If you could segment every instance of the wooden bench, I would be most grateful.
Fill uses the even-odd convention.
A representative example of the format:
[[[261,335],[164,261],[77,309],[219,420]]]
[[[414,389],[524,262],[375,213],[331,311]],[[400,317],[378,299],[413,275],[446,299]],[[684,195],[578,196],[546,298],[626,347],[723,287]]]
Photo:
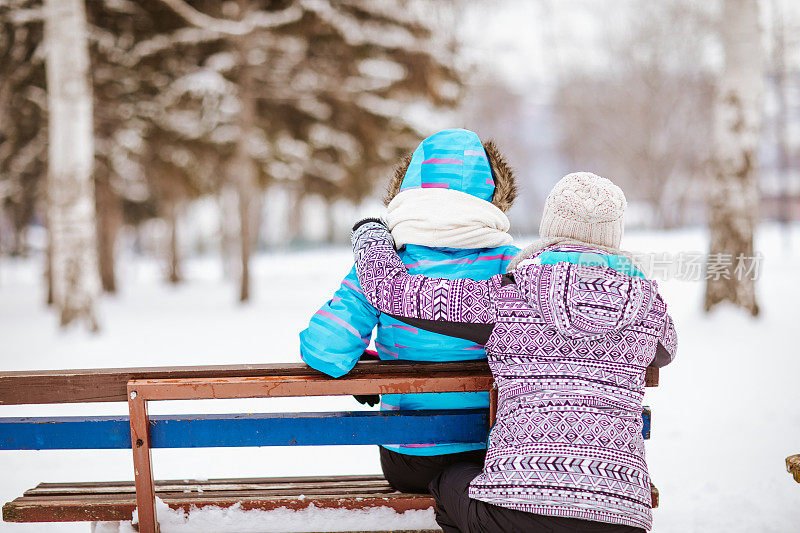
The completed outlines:
[[[188,511],[193,507],[212,505],[227,507],[240,502],[243,510],[272,510],[282,507],[300,511],[312,504],[318,508],[362,509],[366,507],[390,507],[398,512],[429,509],[434,503],[430,496],[395,492],[381,475],[355,476],[299,477],[155,481],[155,494],[172,508]],[[4,507],[4,520],[14,522],[49,521],[128,521],[137,505],[134,482],[99,482],[95,483],[41,483]]]
[[[796,454],[786,458],[786,464],[787,470],[793,477],[796,482],[800,483],[800,454]]]
[[[147,416],[148,400],[405,393],[418,392],[466,392],[491,390],[492,378],[485,362],[419,364],[376,362],[360,362],[348,376],[334,380],[301,364],[72,370],[0,373],[0,404],[20,404],[128,401],[130,416],[0,418],[0,450],[133,448],[135,483],[125,482],[41,484],[3,506],[3,520],[17,522],[130,520],[133,509],[138,507],[140,531],[157,531],[154,496],[162,498],[173,510],[215,505],[224,507],[239,503],[242,509],[303,509],[309,507],[359,509],[386,506],[399,512],[432,507],[431,496],[393,492],[381,476],[350,476],[153,482],[150,447],[225,447],[290,445],[468,443],[485,441],[492,414],[490,410],[290,413],[211,415]],[[658,369],[647,369],[647,386],[658,385]],[[650,412],[644,411],[644,438],[649,438]],[[658,494],[653,486],[653,507],[657,506]]]

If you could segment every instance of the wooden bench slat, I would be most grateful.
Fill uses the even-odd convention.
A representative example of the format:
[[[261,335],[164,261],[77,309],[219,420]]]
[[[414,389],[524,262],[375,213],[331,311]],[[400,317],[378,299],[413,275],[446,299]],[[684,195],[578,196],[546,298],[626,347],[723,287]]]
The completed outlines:
[[[277,483],[273,489],[269,484],[261,485],[256,488],[237,490],[200,490],[203,486],[202,482],[188,481],[180,485],[170,485],[164,488],[159,487],[156,491],[159,495],[164,494],[182,498],[213,495],[218,496],[228,496],[240,493],[259,494],[266,496],[300,495],[318,491],[322,495],[336,494],[331,492],[342,488],[338,483],[321,483],[315,486],[305,485],[287,488]],[[31,501],[90,499],[100,500],[113,497],[126,498],[134,494],[133,481],[125,483],[120,483],[116,489],[110,490],[106,487],[93,491],[76,484],[74,491],[65,487],[55,494],[41,493],[28,494],[34,489],[26,491],[23,497]],[[344,488],[352,494],[374,493],[395,492],[385,480],[381,485],[353,485]],[[224,487],[237,487],[234,482]]]
[[[141,396],[148,401],[160,400],[223,399],[239,398],[328,396],[343,395],[443,393],[441,392],[474,392],[489,391],[494,383],[491,375],[484,372],[458,373],[451,372],[439,372],[429,376],[380,374],[364,376],[353,376],[346,380],[332,379],[327,376],[269,376],[206,378],[191,378],[171,380],[134,380],[128,383],[128,390]]]
[[[435,504],[430,496],[383,491],[390,488],[381,476],[327,476],[323,478],[270,478],[215,480],[211,485],[225,486],[252,485],[269,487],[285,485],[287,479],[300,480],[295,489],[281,489],[279,493],[268,490],[220,490],[198,493],[196,489],[210,485],[208,481],[186,480],[157,482],[157,494],[172,508],[187,511],[193,506],[217,505],[224,508],[239,502],[243,510],[270,510],[282,507],[299,510],[312,504],[321,508],[361,509],[385,505],[400,512],[412,509],[427,509]],[[41,494],[21,497],[3,506],[3,520],[17,522],[66,521],[98,521],[129,520],[136,505],[132,482],[107,482],[103,483],[76,483],[40,484],[36,489],[57,486],[64,494]],[[651,485],[653,507],[658,505],[658,490]],[[177,486],[183,487],[180,492],[162,490],[160,486]],[[359,487],[355,477],[364,477],[369,484]],[[107,492],[108,487],[119,487],[122,492],[116,493]],[[102,492],[86,493],[93,486],[99,486]],[[340,483],[351,485],[343,493]],[[317,493],[311,493],[309,485],[316,485]],[[382,485],[375,487],[375,481],[380,481]],[[70,493],[69,487],[76,489]]]
[[[488,409],[473,410],[411,411],[362,411],[346,412],[183,415],[164,415],[150,417],[150,446],[156,448],[339,445],[456,443],[479,443],[485,441],[488,428]],[[119,416],[87,417],[0,418],[0,450],[39,449],[125,449],[131,447],[129,417]]]
[[[166,379],[297,375],[318,376],[323,375],[302,363],[246,365],[220,365],[126,368],[115,368],[0,372],[0,405],[25,404],[98,402],[126,401],[126,386],[128,381],[135,379]],[[348,375],[337,379],[341,382],[358,377],[390,374],[427,376],[439,372],[471,373],[475,372],[489,374],[488,364],[484,361],[473,361],[446,363],[364,361],[358,363]],[[658,386],[658,368],[648,367],[646,373],[646,385]]]
[[[157,484],[157,490],[164,492],[184,492],[188,491],[208,493],[252,491],[257,490],[273,493],[279,491],[301,491],[314,494],[327,494],[331,490],[345,491],[350,490],[359,490],[363,491],[365,487],[377,491],[393,491],[386,481],[375,481],[373,482],[343,482],[327,486],[323,485],[282,483],[271,484],[257,483],[233,483],[209,485],[210,484],[199,483],[187,489],[185,484]],[[39,488],[26,491],[24,496],[39,496],[46,497],[67,494],[116,494],[127,493],[136,491],[132,484],[103,487],[83,487],[43,489]]]
[[[202,365],[194,366],[144,367],[52,370],[0,372],[0,404],[25,404],[127,401],[126,390],[127,382],[134,379],[159,379],[267,376],[282,376],[291,375],[320,376],[325,375],[301,363],[280,363],[276,364]],[[487,361],[474,361],[447,363],[421,363],[370,361],[358,362],[348,375],[338,379],[346,380],[354,376],[382,374],[427,374],[439,372],[489,372]]]
[[[162,415],[150,417],[151,448],[342,445],[456,443],[480,443],[486,440],[488,428],[488,409],[448,411],[360,411],[348,412],[181,415]],[[129,449],[131,445],[128,416],[98,416],[94,417],[44,417],[0,418],[0,450],[47,449]],[[643,411],[643,437],[650,438],[650,409]]]
[[[252,483],[262,484],[277,483],[316,484],[330,482],[337,482],[378,481],[385,482],[385,478],[378,474],[366,474],[362,475],[342,475],[320,476],[300,476],[257,478],[220,478],[189,480],[185,479],[159,480],[154,481],[157,487],[162,484],[201,483],[207,484]],[[41,488],[88,487],[105,487],[131,484],[131,481],[107,481],[105,482],[43,483],[38,484],[33,490]]]
[[[238,503],[242,510],[259,510],[266,511],[282,508],[301,510],[313,505],[318,508],[340,508],[353,510],[374,507],[389,507],[400,513],[410,510],[422,510],[430,508],[433,504],[431,496],[387,495],[375,496],[367,493],[345,498],[334,496],[316,496],[300,500],[295,497],[285,497],[267,498],[251,497],[247,499],[233,498],[208,498],[199,496],[194,498],[178,499],[167,497],[161,498],[173,509],[180,509],[187,513],[193,507],[214,506],[229,507]],[[65,522],[88,521],[129,521],[136,506],[134,495],[126,498],[118,497],[93,501],[85,499],[39,502],[25,501],[22,497],[3,506],[3,520],[7,522]]]
[[[333,487],[325,489],[320,488],[312,491],[294,489],[274,490],[213,491],[201,492],[190,489],[178,491],[165,491],[157,492],[158,498],[179,501],[185,500],[208,499],[212,500],[227,499],[233,502],[251,499],[255,493],[261,499],[277,499],[296,498],[301,494],[308,498],[316,497],[350,499],[365,497],[376,497],[395,493],[396,491],[389,489],[381,489],[352,487],[344,489]],[[26,496],[27,501],[42,503],[82,501],[83,502],[101,502],[111,498],[135,498],[134,493],[124,492],[119,493],[93,494],[84,493]]]
[[[228,507],[238,503],[242,510],[273,510],[283,507],[295,510],[302,510],[313,504],[318,508],[364,509],[371,507],[389,507],[400,513],[410,510],[421,510],[429,508],[434,504],[430,496],[395,493],[379,494],[369,491],[363,491],[343,497],[339,495],[318,495],[300,499],[298,493],[281,496],[273,496],[249,493],[247,497],[237,496],[226,497],[222,496],[210,497],[196,493],[178,498],[171,494],[157,493],[159,497],[172,508],[188,512],[191,508],[212,505]],[[93,496],[82,494],[78,497],[34,498],[21,497],[3,506],[3,520],[9,522],[107,521],[130,520],[136,505],[134,494]]]

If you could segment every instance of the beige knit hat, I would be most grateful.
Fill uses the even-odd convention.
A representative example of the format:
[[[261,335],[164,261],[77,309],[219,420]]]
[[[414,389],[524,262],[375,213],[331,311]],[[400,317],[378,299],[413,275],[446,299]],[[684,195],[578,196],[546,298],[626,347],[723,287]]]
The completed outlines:
[[[623,191],[609,180],[588,172],[579,172],[566,175],[554,186],[546,200],[539,231],[541,239],[562,237],[619,249],[624,227],[624,213],[627,203]]]

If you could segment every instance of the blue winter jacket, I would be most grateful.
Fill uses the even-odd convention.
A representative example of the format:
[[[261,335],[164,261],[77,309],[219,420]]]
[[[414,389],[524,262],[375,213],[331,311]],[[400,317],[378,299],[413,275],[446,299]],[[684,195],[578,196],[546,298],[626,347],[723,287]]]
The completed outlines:
[[[437,362],[478,360],[487,358],[483,346],[465,340],[434,333],[407,325],[379,312],[367,302],[361,290],[353,267],[330,300],[313,315],[307,328],[300,335],[301,358],[308,365],[333,377],[343,376],[351,370],[370,343],[372,332],[377,328],[375,346],[381,359]],[[444,130],[423,141],[414,153],[401,185],[400,191],[409,188],[443,187],[459,190],[490,201],[494,192],[494,184],[486,153],[476,134],[463,130]],[[507,264],[519,251],[515,246],[481,249],[434,248],[410,244],[397,251],[410,273],[451,279],[464,278],[483,280],[506,271]],[[381,396],[381,410],[467,409],[487,408],[489,403],[488,393],[439,393],[435,394],[391,394]],[[474,450],[485,448],[485,443],[472,444],[400,445],[384,444],[387,449],[410,455],[436,455]]]

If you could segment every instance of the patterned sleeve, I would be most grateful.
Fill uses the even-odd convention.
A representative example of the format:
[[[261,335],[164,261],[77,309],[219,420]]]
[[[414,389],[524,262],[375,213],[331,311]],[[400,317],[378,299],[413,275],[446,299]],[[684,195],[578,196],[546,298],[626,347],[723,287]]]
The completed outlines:
[[[351,236],[353,245],[356,269],[360,284],[367,300],[379,310],[392,316],[433,321],[467,324],[493,324],[494,314],[489,297],[489,280],[479,281],[467,279],[450,280],[409,274],[394,248],[394,242],[387,228],[381,222],[369,221],[356,226]]]
[[[675,357],[677,349],[677,336],[673,320],[669,314],[665,312],[664,319],[664,324],[660,335],[655,357],[651,365],[657,367],[662,367],[667,365],[673,361]]]
[[[666,313],[665,318],[665,324],[659,343],[665,348],[669,355],[669,361],[671,362],[675,357],[677,349],[677,336],[675,327],[672,319],[670,315]]]

